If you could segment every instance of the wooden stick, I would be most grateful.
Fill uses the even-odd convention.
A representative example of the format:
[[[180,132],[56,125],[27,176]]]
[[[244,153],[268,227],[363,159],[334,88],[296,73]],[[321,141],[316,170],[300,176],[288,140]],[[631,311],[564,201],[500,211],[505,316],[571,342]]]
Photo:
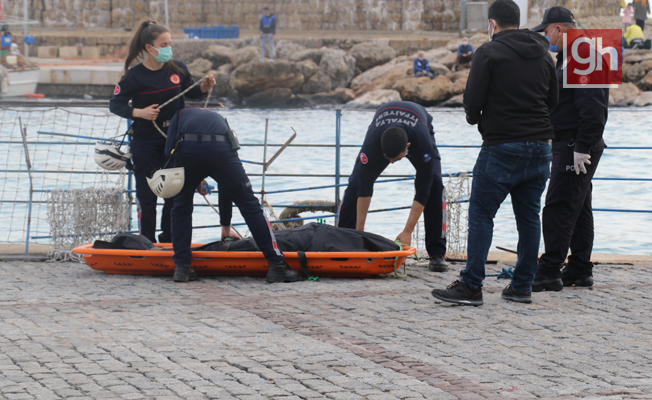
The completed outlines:
[[[265,169],[268,169],[271,164],[285,149],[292,141],[296,138],[297,134],[293,127],[290,128],[294,131],[294,133],[283,145],[270,159],[265,165]]]

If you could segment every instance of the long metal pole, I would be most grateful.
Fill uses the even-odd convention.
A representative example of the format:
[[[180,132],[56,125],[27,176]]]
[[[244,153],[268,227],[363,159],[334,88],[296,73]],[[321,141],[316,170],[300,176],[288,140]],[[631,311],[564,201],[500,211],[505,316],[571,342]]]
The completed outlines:
[[[166,0],[164,1],[165,7],[165,17],[166,27],[170,28],[169,21],[168,3],[168,0]]]
[[[27,36],[28,32],[28,7],[27,0],[23,0],[23,5],[24,29],[24,39]],[[27,42],[24,40],[24,48],[25,60],[28,61],[29,59],[29,51]]]
[[[336,109],[336,138],[335,171],[335,204],[336,210],[335,225],[337,226],[339,222],[340,189],[339,187],[340,183],[340,157],[341,135],[341,109]]]
[[[463,32],[467,27],[467,19],[466,4],[466,0],[461,0],[461,6],[460,27],[460,32]]]
[[[128,173],[127,187],[129,199],[130,199],[129,203],[128,212],[129,217],[128,230],[131,231],[132,229],[132,210],[133,200],[132,196],[133,190],[132,192],[133,181],[133,174],[132,170],[129,170]],[[132,123],[132,119],[127,119],[128,131],[132,130],[131,129]],[[127,141],[131,152],[131,135],[127,135]]]
[[[21,133],[22,138],[25,152],[25,157],[28,173],[30,183],[29,196],[29,201],[27,223],[26,242],[25,253],[29,253],[29,239],[31,224],[32,204],[33,194],[34,192],[33,187],[33,183],[31,167],[27,143],[27,129],[22,124],[22,118],[19,117],[19,121]]]
[[[264,206],[265,196],[265,179],[267,167],[267,151],[268,133],[268,129],[269,119],[266,119],[265,129],[264,142],[264,150],[262,170],[262,174],[261,197],[261,206]]]

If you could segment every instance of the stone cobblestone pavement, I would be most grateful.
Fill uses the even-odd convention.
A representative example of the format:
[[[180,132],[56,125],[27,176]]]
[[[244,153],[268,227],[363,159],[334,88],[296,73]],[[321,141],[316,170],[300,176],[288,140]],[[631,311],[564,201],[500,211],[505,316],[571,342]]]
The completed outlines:
[[[170,277],[108,275],[74,263],[0,262],[0,398],[5,399],[359,399],[379,400],[390,399],[652,399],[652,264],[600,265],[595,268],[596,286],[592,289],[566,289],[557,293],[535,293],[533,305],[505,302],[499,294],[508,281],[487,278],[483,307],[451,306],[436,302],[429,292],[435,287],[442,288],[454,280],[463,265],[457,263],[449,273],[431,273],[423,262],[410,261],[407,279],[386,276],[364,279],[322,279],[318,281],[268,285],[259,277],[210,277],[190,284],[175,284]],[[488,273],[497,272],[506,265],[488,266]]]

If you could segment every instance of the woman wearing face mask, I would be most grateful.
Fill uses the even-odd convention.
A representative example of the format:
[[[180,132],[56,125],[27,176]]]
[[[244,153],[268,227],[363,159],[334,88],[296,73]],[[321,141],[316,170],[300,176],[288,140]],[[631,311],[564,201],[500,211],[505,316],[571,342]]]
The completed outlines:
[[[110,111],[124,118],[133,119],[131,149],[133,157],[140,234],[155,242],[157,196],[152,192],[145,179],[164,162],[165,139],[154,126],[153,121],[161,131],[166,132],[171,118],[181,109],[185,108],[183,97],[177,99],[160,110],[155,107],[163,104],[195,83],[186,66],[182,61],[172,59],[171,38],[169,29],[151,20],[144,20],[140,24],[130,43],[123,76],[115,88],[110,104]],[[171,242],[170,213],[172,206],[172,199],[166,199],[164,204],[161,225],[162,232],[158,238],[160,242]],[[207,79],[184,95],[189,98],[199,98],[215,84],[214,76],[210,75]],[[131,67],[138,58],[145,60]]]

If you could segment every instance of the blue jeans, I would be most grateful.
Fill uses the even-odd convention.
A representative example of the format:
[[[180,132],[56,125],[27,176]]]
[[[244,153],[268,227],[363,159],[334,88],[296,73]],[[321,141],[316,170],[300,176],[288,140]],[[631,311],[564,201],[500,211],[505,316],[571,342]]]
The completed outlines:
[[[468,256],[466,268],[460,274],[461,280],[473,289],[481,288],[485,277],[485,266],[493,234],[493,220],[497,211],[508,194],[511,196],[519,237],[518,248],[518,260],[513,274],[512,287],[517,292],[530,292],[537,268],[537,262],[541,233],[541,224],[539,216],[541,208],[541,197],[550,173],[550,163],[552,159],[551,146],[547,140],[508,143],[482,147],[474,168],[468,220]]]
[[[264,59],[265,53],[265,42],[269,43],[269,52],[270,56],[269,58],[273,60],[274,58],[274,41],[273,34],[261,34],[260,39],[261,43],[260,52],[260,57]]]

